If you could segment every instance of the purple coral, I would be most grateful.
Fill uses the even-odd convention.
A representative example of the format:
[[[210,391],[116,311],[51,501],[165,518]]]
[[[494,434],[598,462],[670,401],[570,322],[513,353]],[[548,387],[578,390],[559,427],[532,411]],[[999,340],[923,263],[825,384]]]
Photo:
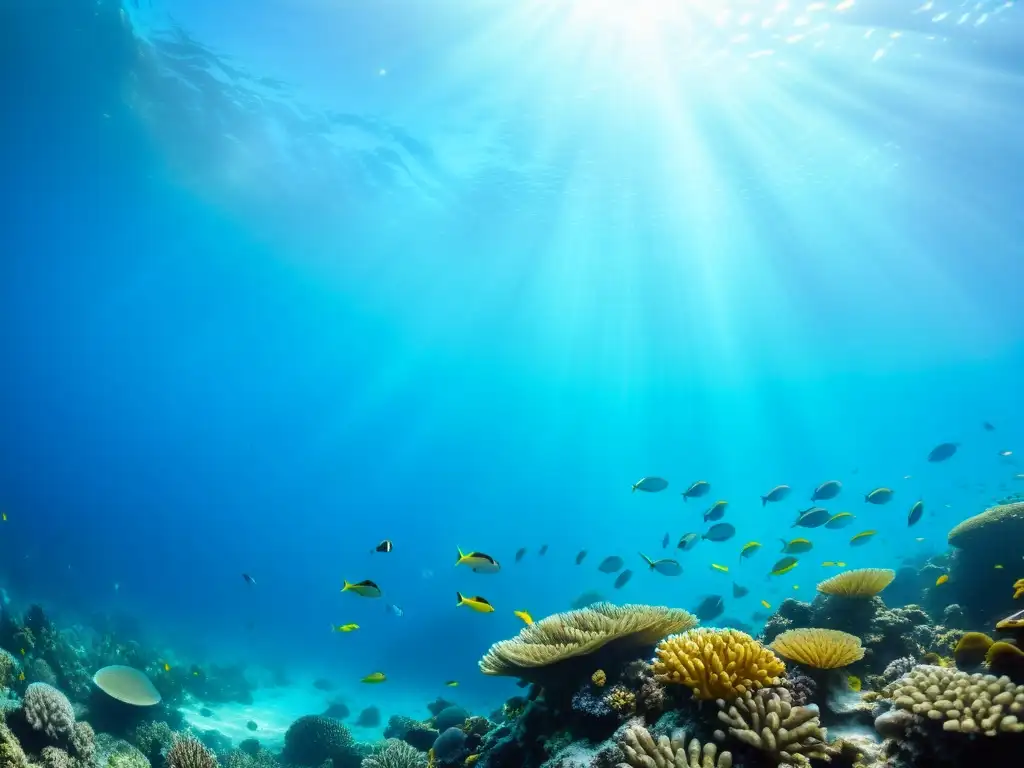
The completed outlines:
[[[33,683],[28,686],[23,700],[22,709],[26,721],[34,730],[43,732],[51,741],[65,743],[72,739],[75,723],[74,711],[70,702],[64,694],[52,686],[44,683]]]
[[[572,697],[572,707],[575,712],[592,718],[603,719],[614,715],[613,711],[603,696],[595,695],[588,686],[581,689]]]
[[[782,687],[786,688],[790,693],[792,699],[792,703],[796,706],[804,706],[812,701],[817,690],[817,686],[814,680],[806,674],[796,670],[791,670],[782,681]]]

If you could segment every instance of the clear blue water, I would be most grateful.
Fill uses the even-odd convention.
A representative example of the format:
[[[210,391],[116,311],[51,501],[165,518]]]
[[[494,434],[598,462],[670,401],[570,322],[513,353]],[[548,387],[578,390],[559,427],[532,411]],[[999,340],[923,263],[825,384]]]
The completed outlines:
[[[1011,449],[1024,450],[1021,174],[1024,67],[1021,9],[1011,2],[862,2],[837,11],[836,4],[642,1],[631,12],[599,0],[204,3],[190,0],[4,2],[0,6],[2,213],[0,217],[0,453],[0,585],[17,602],[40,601],[69,621],[104,612],[129,617],[143,634],[183,658],[277,665],[349,683],[380,669],[390,681],[365,693],[368,701],[430,700],[458,678],[460,700],[482,709],[517,691],[510,681],[482,678],[475,664],[491,643],[517,633],[519,608],[541,618],[592,589],[613,600],[694,607],[708,593],[726,595],[726,615],[749,623],[760,602],[811,596],[828,560],[883,567],[942,550],[949,527],[1023,486]],[[764,577],[814,485],[832,477],[846,484],[831,509],[858,515],[850,529],[813,532],[814,550],[791,575]],[[662,536],[704,531],[701,514],[714,499],[728,499],[737,538],[684,553],[678,579],[645,571],[638,552],[660,555]],[[504,564],[498,576],[452,568],[457,546],[487,551]],[[595,565],[619,553],[636,575],[621,591]],[[489,616],[455,608],[455,591],[486,596],[497,610]],[[338,593],[343,579],[379,582],[380,602]],[[664,494],[630,494],[631,483],[653,473],[670,479]],[[795,487],[787,503],[762,508],[758,497],[779,482]],[[683,503],[678,493],[697,478],[712,482],[711,498]],[[880,484],[897,490],[888,507],[868,507],[862,494]],[[945,440],[961,444],[950,462],[926,463],[927,451]],[[849,536],[869,528],[880,532],[869,545],[851,550]],[[921,497],[926,518],[908,531],[905,513]],[[766,545],[740,566],[737,551],[749,539]],[[349,621],[362,630],[342,637],[327,627]],[[390,555],[369,554],[383,537],[395,541]],[[745,599],[730,597],[733,578],[751,589]]]

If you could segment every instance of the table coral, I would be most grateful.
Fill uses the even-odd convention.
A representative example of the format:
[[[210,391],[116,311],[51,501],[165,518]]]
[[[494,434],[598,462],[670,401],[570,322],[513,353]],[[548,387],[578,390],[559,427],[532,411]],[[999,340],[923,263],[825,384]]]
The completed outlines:
[[[845,667],[863,658],[864,650],[858,637],[836,630],[813,628],[787,630],[774,639],[770,647],[782,656],[805,666],[817,669],[836,669]]]

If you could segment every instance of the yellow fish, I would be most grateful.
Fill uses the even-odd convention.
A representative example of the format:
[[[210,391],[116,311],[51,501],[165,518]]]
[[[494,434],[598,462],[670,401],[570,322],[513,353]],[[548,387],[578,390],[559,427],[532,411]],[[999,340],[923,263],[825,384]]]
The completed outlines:
[[[770,572],[770,575],[779,576],[783,575],[787,573],[797,566],[798,562],[797,558],[789,555],[788,557],[782,558],[775,563]]]
[[[799,589],[799,585],[793,585],[792,589],[797,590]]]
[[[26,680],[25,676],[24,671],[20,672],[18,676],[18,680],[22,682]]]
[[[171,666],[167,663],[166,662],[163,664],[163,668],[165,672],[169,672],[171,670]]]
[[[875,530],[868,530],[857,534],[850,539],[850,546],[860,546],[868,542],[878,532]]]
[[[529,625],[533,624],[533,619],[529,612],[524,610],[519,611],[514,611],[514,615],[518,618],[522,620],[525,624]]]
[[[497,573],[500,569],[500,564],[492,557],[481,552],[474,552],[464,553],[461,549],[457,547],[458,556],[455,565],[468,565],[475,573]]]
[[[338,626],[332,625],[331,628],[332,632],[339,632],[346,633],[351,632],[360,628],[358,624],[354,623],[347,623],[349,624],[337,625]]]
[[[837,561],[836,564],[837,567],[846,567],[846,563],[842,561]]]
[[[746,558],[751,556],[757,552],[762,546],[758,541],[750,541],[743,546],[740,553],[740,558]]]
[[[940,586],[948,582],[949,578],[949,574],[941,574],[937,579],[934,586]]]
[[[822,562],[822,567],[832,567],[836,566],[836,563],[832,561],[826,561]]]
[[[723,565],[712,563],[711,568],[721,572],[728,573],[729,571],[729,567]]]
[[[369,580],[353,583],[344,580],[344,585],[340,592],[352,592],[363,597],[374,598],[378,598],[382,595],[382,591],[377,584]]]
[[[20,654],[23,656],[27,655],[26,654],[26,652],[25,648],[21,648],[20,650]]]
[[[371,684],[381,683],[385,682],[387,678],[385,674],[381,672],[374,672],[361,679],[361,682]]]
[[[862,687],[862,682],[860,678],[853,675],[847,677],[848,685],[850,689],[855,692],[861,691]]]
[[[771,604],[764,600],[761,600],[760,602],[762,606],[766,609],[770,610],[772,606],[771,605]]]
[[[1003,569],[1003,565],[999,564],[995,564],[997,565],[994,565],[994,569]]]
[[[456,687],[459,685],[458,681],[454,680],[450,680],[444,684],[448,687]]]
[[[495,608],[484,598],[479,596],[471,597],[464,597],[461,592],[457,592],[457,607],[465,606],[477,612],[486,613],[493,612]]]
[[[1016,581],[1013,585],[1014,590],[1013,599],[1018,599],[1024,596],[1024,578],[1023,578]]]
[[[6,513],[2,513],[2,521],[5,522],[8,520],[8,517]]]

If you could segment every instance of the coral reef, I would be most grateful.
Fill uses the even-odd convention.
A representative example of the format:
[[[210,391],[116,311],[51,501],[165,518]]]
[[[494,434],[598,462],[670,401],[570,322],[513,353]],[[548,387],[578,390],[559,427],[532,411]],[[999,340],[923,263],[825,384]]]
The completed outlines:
[[[834,669],[843,668],[863,659],[864,653],[859,637],[837,630],[813,628],[787,630],[778,635],[769,646],[780,655],[805,666],[816,669]]]
[[[991,507],[955,526],[948,534],[948,542],[954,550],[949,566],[949,582],[943,586],[948,592],[948,598],[962,606],[972,627],[990,627],[1006,609],[1006,599],[1013,594],[1013,583],[1020,575],[1007,570],[993,569],[993,563],[1021,562],[1021,543],[1024,539],[1024,501]]]
[[[695,626],[698,620],[685,610],[639,605],[614,606],[608,603],[597,603],[586,608],[553,615],[524,627],[517,637],[494,644],[478,665],[485,674],[521,677],[527,679],[545,679],[539,673],[572,659],[589,655],[611,646],[622,645],[632,649],[651,646],[667,635]],[[558,674],[565,674],[560,668]]]
[[[22,710],[26,722],[36,731],[42,732],[54,744],[70,743],[74,732],[75,720],[74,710],[68,698],[59,690],[45,683],[32,683],[27,688],[23,699]]]
[[[388,739],[371,754],[362,761],[362,768],[426,768],[427,762],[426,755],[418,751],[403,741],[396,739]]]
[[[430,749],[439,735],[439,731],[422,722],[403,715],[393,715],[388,721],[383,734],[385,739],[399,739],[413,747],[424,752]]]
[[[166,760],[167,768],[218,768],[218,762],[213,752],[197,739],[191,736],[177,736],[167,753]]]
[[[353,738],[347,727],[339,721],[316,715],[306,715],[293,722],[286,731],[282,758],[286,763],[315,768],[330,759],[336,768],[345,768],[359,765],[361,758]]]
[[[379,727],[381,720],[381,715],[379,709],[375,706],[370,706],[362,710],[356,720],[356,725],[361,727],[372,728]]]
[[[747,691],[779,684],[779,676],[785,672],[785,664],[770,651],[748,635],[737,630],[703,629],[693,630],[667,638],[657,646],[654,667],[655,676],[660,682],[684,685],[692,689],[694,697],[707,700],[722,698],[733,699]]]
[[[895,571],[888,569],[865,568],[845,571],[819,583],[816,589],[822,594],[852,598],[859,598],[872,597],[880,593],[892,582],[896,575]]]
[[[953,653],[957,667],[961,669],[967,669],[980,666],[986,659],[986,655],[993,644],[992,638],[985,634],[978,632],[967,632],[959,639]]]
[[[809,766],[812,758],[827,760],[831,758],[826,741],[826,730],[821,726],[817,708],[813,706],[794,706],[787,689],[777,688],[748,692],[731,703],[719,699],[719,718],[728,728],[728,733],[736,740],[765,754],[777,765]],[[715,734],[720,741],[726,739],[725,734],[719,731]]]
[[[470,716],[469,712],[460,706],[454,705],[446,708],[436,715],[433,722],[434,727],[439,731],[444,731],[451,727],[461,727]]]
[[[670,737],[663,735],[656,741],[648,730],[641,725],[633,724],[624,731],[619,746],[625,757],[625,762],[619,765],[634,768],[732,768],[732,755],[727,751],[719,753],[716,744],[709,742],[702,745],[695,737],[688,740],[685,731],[677,730]]]

